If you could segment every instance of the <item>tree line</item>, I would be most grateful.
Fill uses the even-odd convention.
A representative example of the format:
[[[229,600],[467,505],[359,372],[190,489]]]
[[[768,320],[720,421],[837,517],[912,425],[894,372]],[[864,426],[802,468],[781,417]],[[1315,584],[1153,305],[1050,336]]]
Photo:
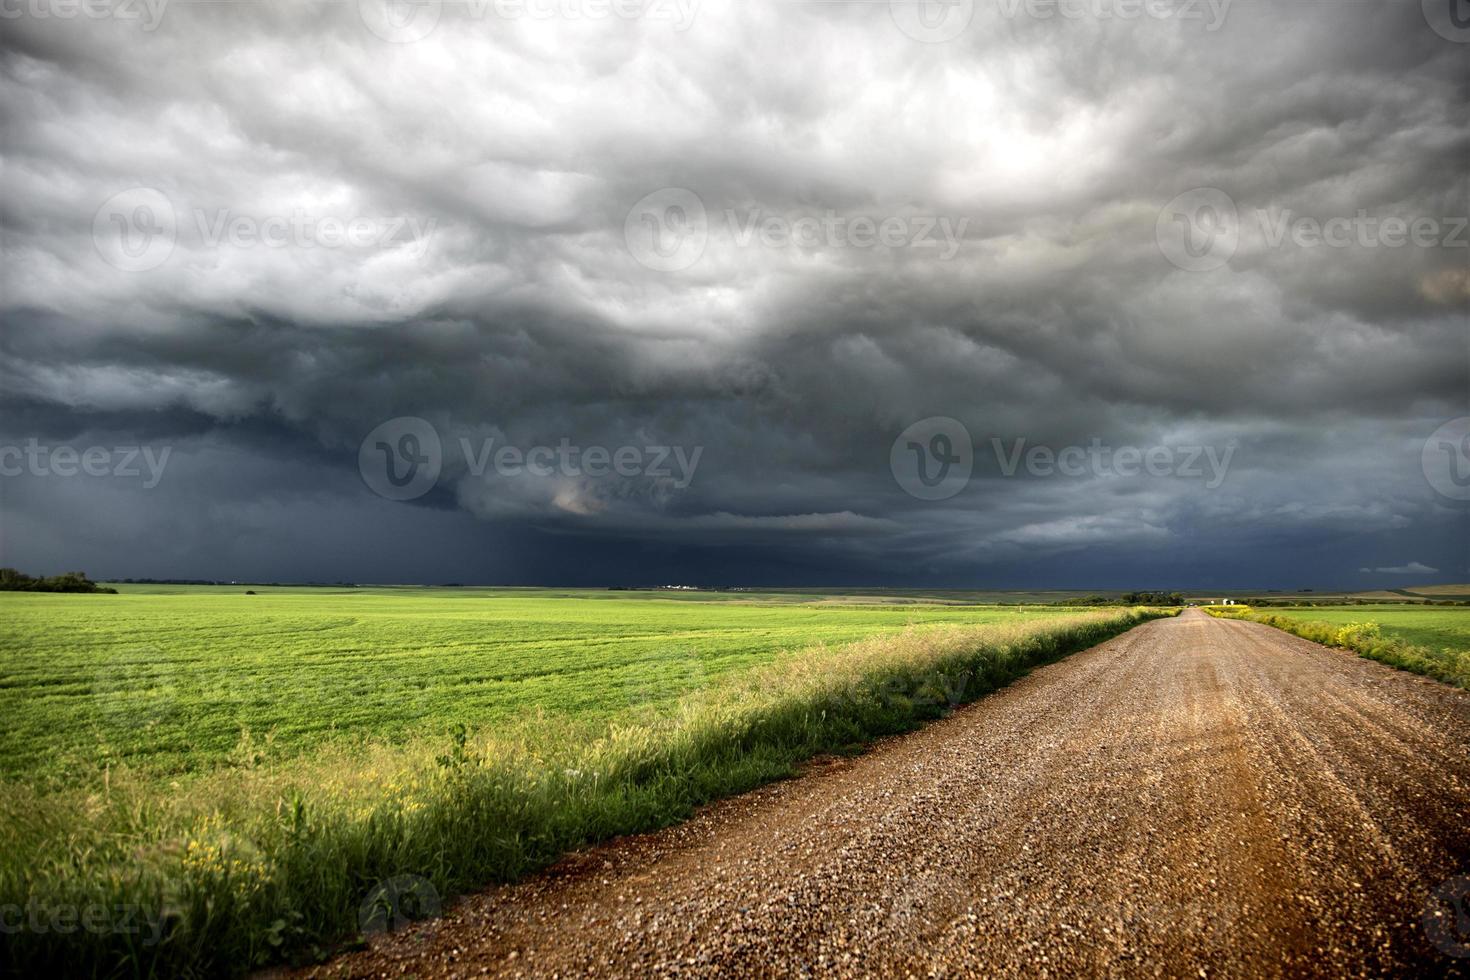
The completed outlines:
[[[68,572],[48,577],[37,577],[25,574],[13,568],[0,568],[0,591],[54,592],[59,593],[99,593],[116,594],[116,589],[101,586],[90,580],[84,572]]]

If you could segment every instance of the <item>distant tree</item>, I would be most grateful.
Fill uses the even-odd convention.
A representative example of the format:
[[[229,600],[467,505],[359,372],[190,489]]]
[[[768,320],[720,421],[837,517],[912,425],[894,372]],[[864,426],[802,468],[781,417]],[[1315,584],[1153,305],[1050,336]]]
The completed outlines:
[[[1181,592],[1145,591],[1124,593],[1120,600],[1121,604],[1130,605],[1178,606],[1184,604],[1184,598]]]
[[[13,568],[0,568],[0,591],[16,591],[74,593],[99,593],[116,594],[116,590],[99,586],[88,578],[84,572],[67,572],[53,577],[34,577],[21,572]]]

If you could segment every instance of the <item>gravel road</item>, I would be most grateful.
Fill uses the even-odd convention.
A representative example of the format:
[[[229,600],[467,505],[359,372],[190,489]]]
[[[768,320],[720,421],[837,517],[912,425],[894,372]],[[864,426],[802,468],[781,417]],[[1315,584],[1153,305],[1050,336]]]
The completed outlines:
[[[439,919],[390,936],[313,972],[311,976],[1188,976],[1470,976],[1470,788],[1470,695],[1251,623],[1215,620],[1192,610],[1178,619],[1157,621],[1051,666],[913,735],[887,741],[862,758],[818,763],[805,776],[709,807],[684,826],[582,852],[526,883],[469,897]],[[1443,888],[1461,896],[1459,908],[1433,898]]]

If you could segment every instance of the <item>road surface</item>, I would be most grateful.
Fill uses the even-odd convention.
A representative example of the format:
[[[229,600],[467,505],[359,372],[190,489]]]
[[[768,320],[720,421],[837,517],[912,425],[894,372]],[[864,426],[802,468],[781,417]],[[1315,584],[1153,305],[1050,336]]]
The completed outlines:
[[[806,776],[709,807],[682,827],[589,850],[518,886],[493,890],[456,904],[446,917],[390,936],[315,971],[317,976],[1111,976],[1470,976],[1470,921],[1433,895],[1439,890],[1470,914],[1470,771],[1470,694],[1245,622],[1215,620],[1192,610],[1178,619],[1157,621],[1051,666],[913,735],[887,741],[862,758],[817,764]]]

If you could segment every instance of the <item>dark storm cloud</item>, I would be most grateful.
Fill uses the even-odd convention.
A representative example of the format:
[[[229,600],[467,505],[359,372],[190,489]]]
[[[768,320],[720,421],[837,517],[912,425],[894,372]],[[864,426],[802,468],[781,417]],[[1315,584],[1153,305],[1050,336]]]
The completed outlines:
[[[6,445],[169,446],[176,451],[159,485],[28,472],[3,478],[6,563],[120,574],[385,580],[899,582],[1072,585],[1261,582],[1260,553],[1283,549],[1268,574],[1351,586],[1420,566],[1463,578],[1469,546],[1463,506],[1435,494],[1420,462],[1427,435],[1470,410],[1470,249],[1465,248],[1470,132],[1464,46],[1436,33],[1418,3],[1169,5],[1123,20],[1106,0],[1039,17],[1009,0],[978,3],[969,27],[941,44],[914,39],[900,4],[657,4],[644,17],[499,17],[493,4],[426,5],[439,20],[427,37],[395,43],[427,24],[405,8],[389,23],[355,3],[157,4],[138,19],[59,19],[53,4],[4,0],[4,182],[3,434]],[[381,501],[358,478],[358,446],[380,423],[405,415],[429,420],[445,448],[437,488],[409,503]],[[686,487],[675,473],[475,473],[475,452],[560,446],[703,449]],[[961,421],[975,444],[974,478],[948,500],[915,499],[890,471],[890,447],[908,425],[936,415]],[[1218,478],[1089,464],[1077,474],[1005,466],[1005,447],[1182,448],[1230,455]],[[1195,272],[1170,247],[1166,205],[1203,187],[1223,191],[1237,216],[1229,260]],[[651,255],[642,222],[699,218],[708,224],[703,249]],[[173,216],[165,252],[119,253],[118,228]],[[1429,220],[1419,243],[1383,244],[1384,219]],[[1296,238],[1337,219],[1347,244],[1302,244]],[[896,229],[893,244],[858,248],[863,221]]]

